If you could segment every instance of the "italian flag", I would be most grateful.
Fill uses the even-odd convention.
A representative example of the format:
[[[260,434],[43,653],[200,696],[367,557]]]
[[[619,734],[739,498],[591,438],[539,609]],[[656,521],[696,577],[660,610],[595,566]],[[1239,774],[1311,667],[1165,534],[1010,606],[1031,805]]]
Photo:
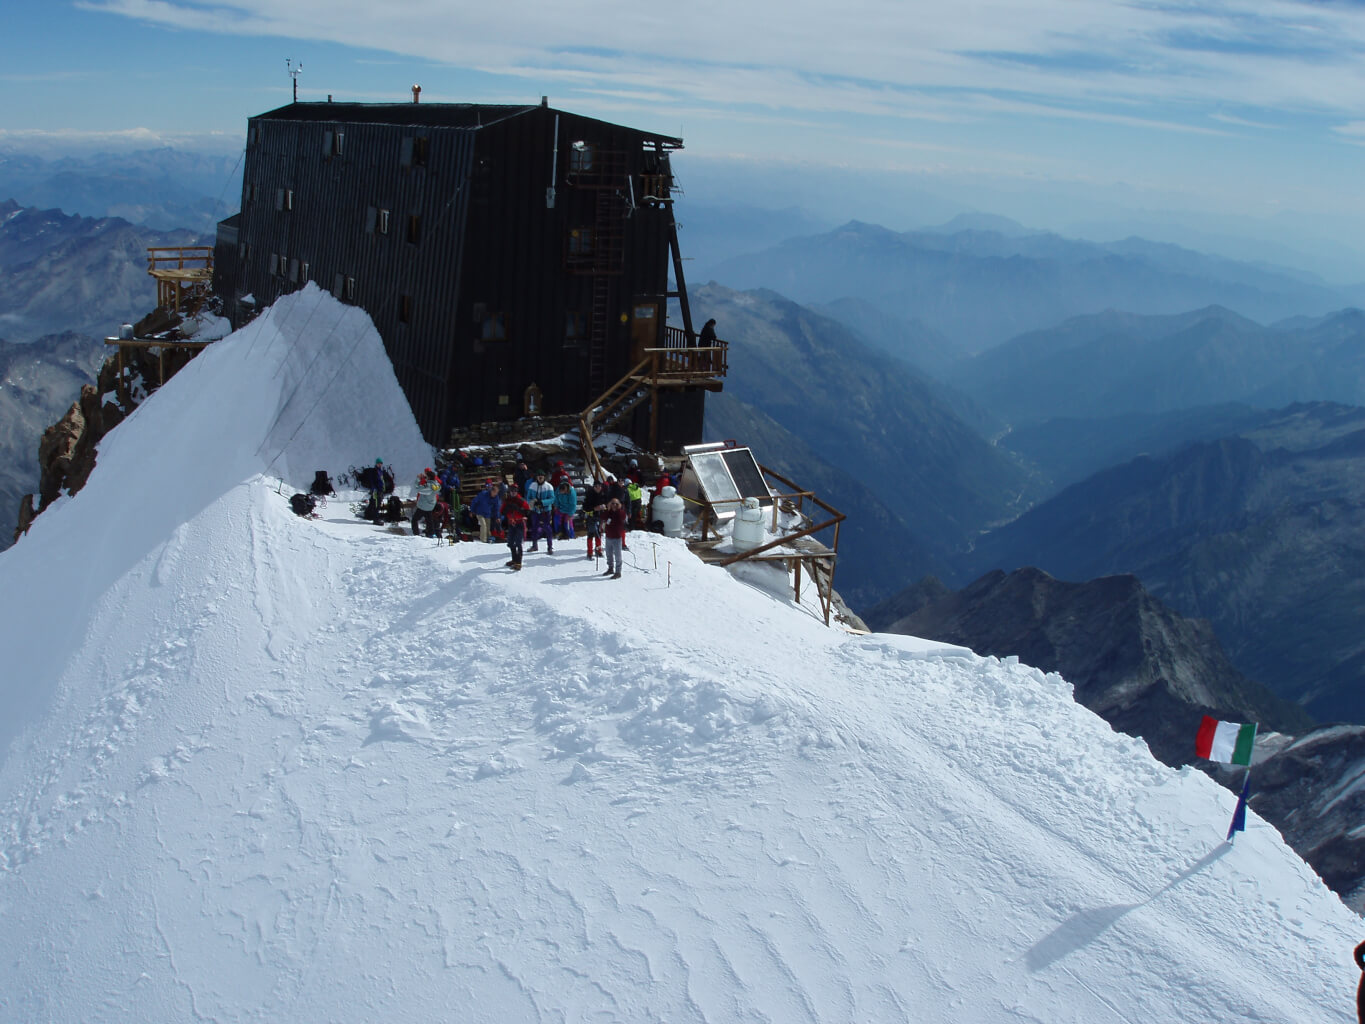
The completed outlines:
[[[1196,738],[1196,756],[1219,762],[1250,766],[1257,727],[1255,723],[1243,724],[1220,721],[1208,716],[1204,716]]]

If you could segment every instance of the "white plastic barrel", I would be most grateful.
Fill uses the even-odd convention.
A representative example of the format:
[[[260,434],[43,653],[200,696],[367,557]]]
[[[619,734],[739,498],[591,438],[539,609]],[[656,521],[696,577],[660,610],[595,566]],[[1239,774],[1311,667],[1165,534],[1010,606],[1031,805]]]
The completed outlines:
[[[758,547],[764,542],[765,532],[763,523],[765,516],[757,498],[749,497],[744,499],[744,507],[736,513],[732,534],[732,542],[735,550],[746,551]]]
[[[683,528],[685,503],[683,499],[676,494],[676,489],[671,485],[662,487],[660,494],[653,499],[651,517],[655,520],[662,522],[664,535],[670,537],[681,537]]]

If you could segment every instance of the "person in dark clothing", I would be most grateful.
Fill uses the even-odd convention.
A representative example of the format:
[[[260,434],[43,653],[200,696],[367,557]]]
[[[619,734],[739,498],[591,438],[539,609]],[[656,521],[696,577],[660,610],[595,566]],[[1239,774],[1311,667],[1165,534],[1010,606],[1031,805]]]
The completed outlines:
[[[502,503],[501,514],[506,522],[507,542],[512,558],[505,564],[516,572],[521,569],[527,516],[530,510],[524,498],[519,494],[516,485],[509,485],[507,496]]]
[[[528,482],[534,479],[534,476],[529,469],[525,461],[518,454],[516,467],[513,473],[513,480],[519,492],[524,495]]]
[[[614,477],[608,477],[606,488],[606,493],[609,501],[614,500],[619,502],[623,509],[628,509],[630,500],[626,485]],[[622,548],[629,550],[623,539]],[[627,511],[627,529],[629,529],[629,515]]]
[[[603,575],[619,579],[622,575],[622,551],[627,525],[627,512],[619,500],[613,499],[608,502],[603,529],[606,539],[607,570]]]
[[[715,329],[716,320],[714,318],[707,320],[702,329],[698,338],[698,343],[699,347],[710,347],[716,345],[717,337]]]
[[[462,483],[456,462],[451,462],[439,475],[441,486],[441,497],[443,502],[453,509],[458,507],[458,498]]]
[[[359,473],[357,482],[370,493],[363,516],[364,518],[379,521],[386,491],[385,486],[384,466],[382,458],[377,458],[372,467],[367,467]]]
[[[608,499],[603,481],[596,481],[585,493],[583,505],[584,524],[587,541],[587,557],[590,561],[594,556],[594,541],[597,556],[602,556],[603,550],[601,528],[601,515],[604,511]]]

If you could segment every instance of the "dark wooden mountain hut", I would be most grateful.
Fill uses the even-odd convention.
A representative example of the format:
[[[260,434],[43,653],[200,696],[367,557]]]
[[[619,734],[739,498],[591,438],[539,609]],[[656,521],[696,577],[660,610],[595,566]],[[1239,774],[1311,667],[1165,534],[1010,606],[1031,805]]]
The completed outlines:
[[[419,424],[430,442],[444,444],[454,426],[517,418],[531,411],[549,415],[580,412],[640,363],[647,349],[695,346],[677,244],[670,156],[682,141],[538,105],[296,103],[249,119],[241,211],[219,225],[216,285],[235,327],[280,296],[313,281],[345,302],[361,305],[375,321]],[[704,393],[720,386],[715,379],[657,391],[655,408],[625,426],[630,431],[647,421],[661,451],[701,439]],[[668,298],[680,299],[682,328],[665,328]],[[670,256],[678,286],[669,291]]]

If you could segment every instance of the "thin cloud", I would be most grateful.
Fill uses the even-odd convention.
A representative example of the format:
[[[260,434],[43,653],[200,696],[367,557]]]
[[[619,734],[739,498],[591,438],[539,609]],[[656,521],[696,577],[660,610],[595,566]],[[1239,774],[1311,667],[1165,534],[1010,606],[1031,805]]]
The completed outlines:
[[[941,120],[980,115],[987,97],[1001,110],[1183,132],[1209,131],[1208,120],[1236,123],[1208,112],[1225,105],[1327,118],[1351,115],[1365,91],[1365,11],[1353,6],[1272,0],[1211,0],[1203,4],[1092,0],[991,0],[947,6],[922,0],[848,0],[837,8],[823,0],[697,0],[683,12],[611,0],[583,0],[573,5],[524,0],[484,6],[454,5],[438,0],[292,0],[290,4],[253,0],[206,5],[185,0],[82,0],[81,7],[173,28],[326,41],[533,81],[570,83],[593,95],[638,96],[641,104],[806,111],[814,117],[837,113],[905,118],[911,106]]]

